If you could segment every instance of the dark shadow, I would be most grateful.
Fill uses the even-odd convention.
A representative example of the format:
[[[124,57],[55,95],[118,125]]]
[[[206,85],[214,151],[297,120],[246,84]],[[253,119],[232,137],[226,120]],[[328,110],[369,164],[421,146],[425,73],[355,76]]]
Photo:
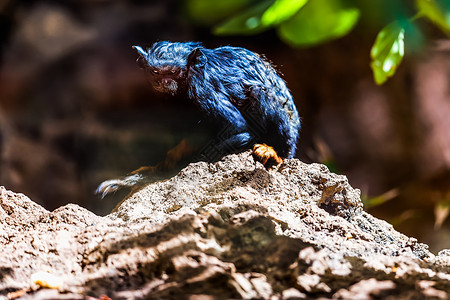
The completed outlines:
[[[260,272],[269,277],[268,282],[276,281],[279,290],[295,286],[295,276],[281,276],[289,266],[297,260],[299,251],[311,245],[298,239],[276,235],[274,221],[265,216],[240,215],[238,219],[233,218],[243,209],[236,207],[234,211],[230,209],[219,212],[219,216],[210,216],[208,226],[198,229],[198,218],[191,216],[185,216],[168,224],[153,232],[143,233],[129,239],[101,246],[85,256],[83,266],[85,270],[90,265],[102,265],[111,261],[110,256],[121,252],[130,254],[130,261],[120,263],[126,267],[110,272],[111,276],[96,278],[85,283],[88,295],[97,296],[103,292],[111,297],[137,297],[147,299],[179,299],[180,295],[202,294],[207,292],[218,299],[241,298],[240,294],[232,284],[234,273]],[[205,251],[193,240],[189,240],[190,234],[197,234],[197,238],[209,238],[213,235],[218,244],[228,249],[217,253],[212,249]],[[194,265],[186,264],[181,267],[174,265],[174,260],[181,257],[182,261],[190,260]],[[185,236],[171,245],[171,240],[181,236]],[[97,257],[96,261],[89,261],[88,255]],[[255,205],[255,210],[261,211],[264,209]],[[138,247],[138,253],[131,251]],[[141,257],[147,253],[147,260]],[[128,260],[128,256],[119,259]],[[139,256],[133,259],[133,254]]]

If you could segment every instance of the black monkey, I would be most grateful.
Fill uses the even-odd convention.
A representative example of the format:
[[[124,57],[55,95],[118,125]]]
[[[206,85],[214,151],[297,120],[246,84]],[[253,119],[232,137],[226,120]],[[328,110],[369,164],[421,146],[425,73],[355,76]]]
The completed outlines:
[[[255,53],[243,48],[226,46],[213,49],[204,48],[200,43],[188,42],[184,43],[163,41],[155,43],[152,47],[145,50],[139,46],[134,46],[140,56],[138,61],[146,70],[154,89],[165,94],[182,96],[196,105],[206,114],[208,119],[220,126],[221,130],[209,147],[203,151],[206,159],[215,160],[226,154],[237,152],[254,147],[254,153],[265,164],[271,157],[277,162],[282,161],[277,157],[292,158],[295,154],[300,126],[300,119],[292,97],[286,85],[268,61]],[[98,187],[97,192],[104,195],[123,186],[133,186],[143,181],[142,167],[125,178],[105,181]]]

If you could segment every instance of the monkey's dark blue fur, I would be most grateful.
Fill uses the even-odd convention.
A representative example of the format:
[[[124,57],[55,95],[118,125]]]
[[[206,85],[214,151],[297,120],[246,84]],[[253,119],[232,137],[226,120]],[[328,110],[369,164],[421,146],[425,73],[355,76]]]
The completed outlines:
[[[185,43],[174,43],[165,41],[156,43],[146,51],[141,52],[142,48],[137,48],[150,67],[177,67],[183,72],[181,81],[176,93],[185,93],[189,99],[200,106],[209,116],[226,129],[228,137],[218,145],[219,149],[227,149],[231,152],[239,151],[250,147],[255,143],[265,143],[273,147],[281,157],[290,158],[294,156],[300,127],[300,120],[292,97],[284,82],[269,63],[258,55],[244,48],[232,47],[227,46],[214,49],[208,49],[203,47],[198,43],[189,42]]]
[[[219,137],[214,142],[214,151],[220,156],[250,148],[256,143],[265,143],[274,148],[280,157],[291,158],[295,155],[300,127],[300,119],[292,97],[283,79],[279,76],[270,63],[257,54],[243,48],[226,46],[214,49],[203,48],[200,43],[188,42],[184,43],[163,41],[155,43],[152,47],[145,50],[138,46],[133,47],[139,52],[141,62],[147,70],[150,77],[150,81],[156,90],[166,94],[185,97],[201,108],[207,115],[209,119],[221,126]],[[98,190],[104,193],[117,188],[113,185],[129,186],[141,179],[135,174],[118,181],[100,186]],[[131,183],[125,183],[126,179],[131,179]]]

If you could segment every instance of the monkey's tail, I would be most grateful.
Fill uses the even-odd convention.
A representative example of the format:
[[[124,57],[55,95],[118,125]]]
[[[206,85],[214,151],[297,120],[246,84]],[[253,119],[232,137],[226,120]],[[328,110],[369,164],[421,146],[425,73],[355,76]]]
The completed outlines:
[[[105,196],[122,188],[129,188],[134,187],[138,185],[141,185],[145,178],[142,174],[136,173],[138,174],[134,174],[124,177],[125,178],[114,179],[108,180],[101,183],[96,190],[96,194],[101,194],[101,196],[102,200]]]

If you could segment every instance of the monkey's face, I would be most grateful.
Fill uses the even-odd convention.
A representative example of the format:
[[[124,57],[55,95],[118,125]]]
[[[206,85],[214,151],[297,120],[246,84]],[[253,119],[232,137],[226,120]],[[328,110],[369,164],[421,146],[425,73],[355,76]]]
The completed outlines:
[[[172,95],[179,93],[181,88],[183,85],[184,72],[181,68],[174,66],[164,66],[159,68],[151,67],[147,67],[147,72],[150,78],[150,81],[153,87],[156,91]]]
[[[165,42],[161,42],[153,44],[152,48],[146,50],[139,46],[133,46],[139,53],[138,63],[140,67],[145,69],[148,75],[151,84],[156,91],[170,95],[181,94],[187,90],[186,78],[187,76],[187,57],[192,51],[192,45],[188,47],[184,44],[176,45]]]
[[[178,66],[174,65],[167,64],[163,64],[158,63],[157,66],[151,65],[149,61],[145,57],[141,55],[137,61],[139,66],[146,71],[147,76],[153,88],[158,92],[171,95],[174,95],[180,92],[180,87],[183,86],[184,76],[184,70]]]

